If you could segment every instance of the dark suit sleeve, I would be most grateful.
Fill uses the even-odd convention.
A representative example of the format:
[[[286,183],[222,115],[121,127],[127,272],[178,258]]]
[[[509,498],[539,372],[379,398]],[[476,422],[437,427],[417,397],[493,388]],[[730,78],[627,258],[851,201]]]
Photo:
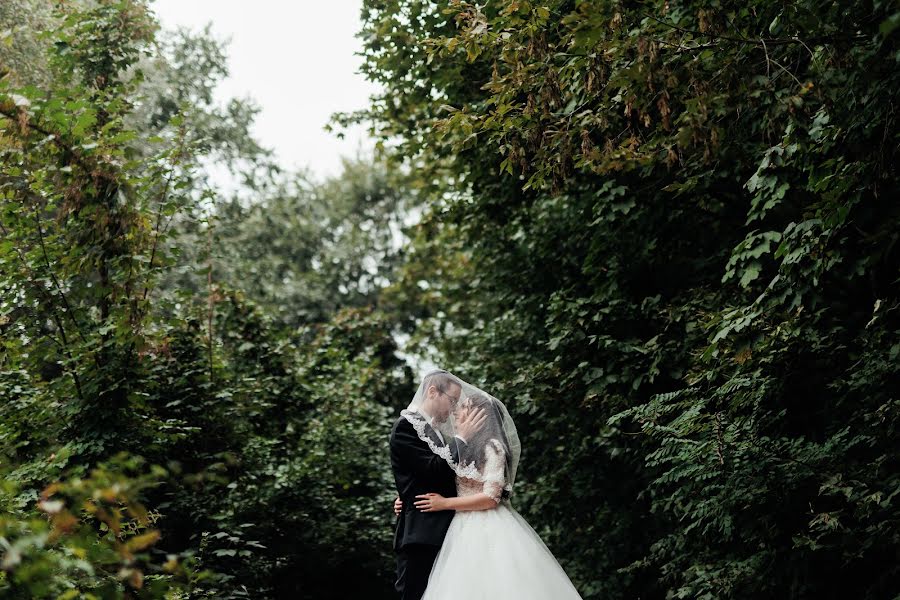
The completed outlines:
[[[412,425],[403,418],[395,427],[391,440],[391,444],[400,459],[418,476],[439,475],[453,474],[453,472],[449,465],[443,458],[431,451],[430,447],[418,437]],[[454,442],[449,445],[452,459],[458,463],[459,451],[458,445],[464,445],[461,439],[455,437]]]

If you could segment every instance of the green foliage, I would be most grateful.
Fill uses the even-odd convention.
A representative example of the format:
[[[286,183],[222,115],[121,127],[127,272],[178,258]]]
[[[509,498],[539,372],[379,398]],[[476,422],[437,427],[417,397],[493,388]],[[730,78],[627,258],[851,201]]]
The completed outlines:
[[[290,351],[290,379],[281,385],[245,370],[251,359],[236,352],[225,371],[253,386],[242,403],[268,404],[258,415],[242,414],[244,422],[255,422],[240,440],[233,479],[204,509],[220,531],[209,541],[207,553],[220,558],[218,571],[231,574],[235,582],[271,597],[316,598],[343,598],[349,593],[366,593],[381,597],[390,597],[390,551],[392,482],[384,460],[393,399],[411,383],[393,355],[393,343],[383,320],[349,309],[338,314],[333,323],[317,328],[309,345]],[[344,582],[339,588],[333,585],[338,577]],[[230,597],[219,591],[214,597]]]
[[[46,56],[47,41],[38,38],[34,32],[45,31],[50,28],[48,24],[52,15],[50,5],[43,0],[9,0],[0,5],[0,75],[15,78],[18,84],[47,85],[50,78],[47,71]]]
[[[386,297],[421,349],[508,398],[525,437],[520,504],[588,598],[894,597],[898,588],[897,469],[898,295],[897,127],[893,112],[898,100],[896,6],[887,2],[622,3],[613,1],[472,3],[395,0],[364,8],[365,72],[385,87],[368,112],[338,118],[371,122],[386,154],[413,171],[410,181],[432,200],[413,238],[401,280]]]
[[[409,396],[414,375],[398,356],[397,340],[409,335],[409,350],[491,386],[509,404],[526,443],[516,503],[558,556],[585,598],[885,598],[900,594],[898,510],[898,294],[897,124],[897,9],[891,2],[621,3],[613,0],[486,3],[387,0],[363,7],[364,72],[384,89],[368,110],[336,120],[370,122],[386,160],[348,162],[342,176],[321,183],[281,171],[248,132],[257,108],[245,100],[216,105],[211,91],[226,72],[224,47],[206,31],[160,34],[143,0],[14,1],[0,6],[0,426],[0,592],[12,598],[301,598],[392,597],[390,479],[386,446],[391,417]],[[244,184],[244,195],[223,199],[204,182],[208,161],[221,163]]]
[[[247,207],[238,199],[221,203],[217,209],[210,245],[216,249],[215,266],[217,277],[243,289],[271,315],[288,328],[326,321],[341,307],[364,307],[376,304],[380,292],[392,278],[399,259],[396,240],[407,198],[403,189],[396,189],[383,165],[360,159],[355,161],[346,160],[339,176],[317,183],[300,176],[278,181],[263,193],[261,200]]]
[[[333,579],[352,576],[361,594],[390,596],[390,477],[385,457],[389,419],[411,376],[396,355],[391,322],[370,309],[389,269],[394,210],[400,199],[368,164],[348,165],[346,178],[283,196],[250,186],[273,215],[318,210],[323,223],[302,215],[317,234],[296,251],[309,254],[292,284],[297,293],[279,314],[271,292],[279,289],[271,271],[248,277],[247,238],[273,263],[291,257],[282,242],[264,235],[256,216],[244,224],[229,220],[229,207],[202,183],[202,160],[217,154],[242,165],[230,167],[252,183],[271,166],[247,132],[253,112],[234,104],[224,112],[212,105],[209,92],[222,75],[222,50],[211,38],[183,33],[159,46],[144,2],[107,1],[48,6],[47,30],[15,40],[15,51],[38,39],[51,55],[17,63],[0,77],[0,305],[0,458],[0,474],[8,482],[0,535],[4,596],[27,598],[248,597],[341,598]],[[247,285],[267,304],[257,304],[228,282]],[[143,474],[141,461],[165,466]],[[123,450],[134,458],[106,462]],[[284,240],[303,233],[287,227]]]
[[[0,81],[0,111],[3,134],[0,155],[4,165],[0,188],[3,200],[0,227],[5,239],[0,251],[0,287],[3,291],[4,364],[8,370],[28,373],[28,385],[47,398],[63,399],[60,418],[42,434],[48,442],[64,436],[76,454],[100,458],[114,449],[134,449],[138,392],[131,384],[142,368],[138,359],[147,341],[145,327],[156,277],[170,259],[162,248],[165,238],[164,219],[189,200],[176,184],[190,154],[181,137],[159,145],[153,155],[144,160],[132,160],[129,143],[135,136],[122,122],[134,84],[118,76],[146,44],[151,27],[143,5],[103,3],[80,12],[74,8],[61,9],[58,39],[51,62],[56,74],[55,87],[48,92],[34,87],[12,88],[6,80]],[[85,23],[93,23],[97,28],[86,41]]]
[[[384,459],[393,401],[409,384],[409,375],[395,356],[389,323],[378,315],[350,308],[337,314],[331,323],[312,326],[294,337],[286,336],[274,320],[237,291],[216,287],[210,322],[207,305],[196,303],[180,325],[169,328],[164,342],[152,352],[148,398],[161,433],[143,451],[156,460],[166,460],[176,475],[155,500],[165,511],[169,548],[196,548],[196,563],[214,572],[198,587],[198,597],[241,598],[250,596],[308,598],[342,598],[348,589],[334,589],[333,578],[350,577],[362,591],[389,598],[391,483]],[[201,333],[212,328],[214,343],[210,349]]]
[[[167,473],[157,466],[145,471],[142,460],[122,454],[94,469],[87,478],[74,478],[54,483],[42,491],[36,505],[23,508],[21,500],[11,482],[6,482],[1,499],[3,508],[0,518],[0,542],[3,552],[0,576],[0,593],[3,597],[28,599],[49,597],[65,599],[126,598],[174,598],[171,594],[177,590],[186,591],[205,575],[191,570],[191,558],[170,554],[162,564],[150,552],[161,536],[154,526],[161,516],[159,512],[147,509],[140,501],[145,489],[157,485]]]

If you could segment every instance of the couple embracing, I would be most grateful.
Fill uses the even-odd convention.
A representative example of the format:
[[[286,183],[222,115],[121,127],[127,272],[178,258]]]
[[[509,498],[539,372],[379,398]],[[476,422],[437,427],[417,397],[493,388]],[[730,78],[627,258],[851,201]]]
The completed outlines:
[[[509,503],[521,448],[516,428],[504,405],[491,395],[444,370],[435,370],[424,376],[412,401],[393,426],[390,441],[391,463],[399,497],[394,506],[398,514],[394,544],[397,561],[396,588],[402,600],[448,600],[458,598],[469,600],[582,600],[563,570],[539,536]]]

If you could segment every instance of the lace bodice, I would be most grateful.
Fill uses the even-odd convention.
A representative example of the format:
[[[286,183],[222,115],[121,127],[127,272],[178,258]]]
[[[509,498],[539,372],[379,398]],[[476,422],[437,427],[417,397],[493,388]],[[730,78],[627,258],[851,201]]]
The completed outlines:
[[[483,493],[489,496],[499,504],[505,483],[505,454],[501,445],[497,441],[492,439],[485,447],[485,463],[482,470],[485,480],[484,482],[468,478],[457,477],[456,481],[457,493],[459,497]]]

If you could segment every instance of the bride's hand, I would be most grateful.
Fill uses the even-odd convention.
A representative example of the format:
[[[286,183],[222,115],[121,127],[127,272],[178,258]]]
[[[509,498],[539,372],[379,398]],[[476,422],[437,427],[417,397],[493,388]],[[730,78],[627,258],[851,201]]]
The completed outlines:
[[[423,495],[417,495],[416,498],[419,499],[415,503],[416,508],[423,512],[434,512],[448,509],[446,508],[447,499],[441,495],[436,493],[428,493]]]
[[[400,515],[402,511],[402,501],[399,497],[396,497],[394,502],[393,507],[395,514],[396,515]]]
[[[483,408],[473,409],[467,406],[460,412],[456,426],[458,435],[466,442],[471,441],[473,436],[481,430],[485,423],[487,416]]]

